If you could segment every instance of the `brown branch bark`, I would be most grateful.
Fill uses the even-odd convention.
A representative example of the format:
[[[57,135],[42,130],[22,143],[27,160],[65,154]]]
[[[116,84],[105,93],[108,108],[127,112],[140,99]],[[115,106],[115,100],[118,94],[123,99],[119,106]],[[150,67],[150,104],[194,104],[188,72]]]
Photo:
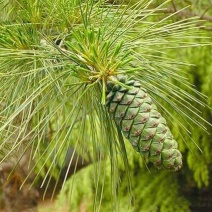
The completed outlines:
[[[13,158],[11,158],[11,161],[5,161],[0,164],[0,178],[2,189],[2,200],[4,208],[7,211],[20,212],[18,211],[29,212],[37,212],[37,207],[39,195],[38,189],[34,187],[30,188],[32,181],[34,177],[34,174],[31,175],[23,186],[21,190],[20,191],[20,187],[28,174],[28,172],[29,152],[26,152],[26,153],[18,163],[15,170],[13,170],[15,165],[17,161],[13,161]]]
[[[0,165],[0,173],[7,172],[5,173],[11,172],[14,166],[14,164],[10,162],[2,162]]]

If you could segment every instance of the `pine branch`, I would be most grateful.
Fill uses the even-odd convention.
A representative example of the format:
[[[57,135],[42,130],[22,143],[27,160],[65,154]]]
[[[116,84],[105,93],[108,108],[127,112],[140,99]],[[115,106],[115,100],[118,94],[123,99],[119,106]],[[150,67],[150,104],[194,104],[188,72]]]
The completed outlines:
[[[162,9],[161,11],[157,11],[159,12],[168,14],[172,14],[175,13],[176,15],[177,16],[182,19],[185,18],[199,17],[199,20],[205,21],[204,23],[208,22],[212,22],[212,16],[206,14],[212,7],[212,5],[210,5],[201,13],[203,14],[199,14],[195,12],[186,10],[180,10],[177,5],[177,3],[173,0],[171,1],[172,7],[173,8]],[[212,27],[203,25],[203,24],[198,23],[197,26],[204,30],[211,31],[212,29]]]
[[[212,16],[206,15],[204,13],[200,15],[200,14],[194,12],[190,12],[183,10],[185,11],[179,11],[178,13],[178,10],[176,6],[174,7],[176,8],[171,8],[162,10],[163,13],[168,13],[173,14],[171,13],[176,13],[177,16],[181,18],[187,17],[185,18],[195,17],[199,17],[200,20],[204,20],[210,22],[212,22]]]
[[[14,167],[14,164],[11,162],[2,162],[0,166],[0,173],[5,172],[9,173],[10,172],[11,172]]]

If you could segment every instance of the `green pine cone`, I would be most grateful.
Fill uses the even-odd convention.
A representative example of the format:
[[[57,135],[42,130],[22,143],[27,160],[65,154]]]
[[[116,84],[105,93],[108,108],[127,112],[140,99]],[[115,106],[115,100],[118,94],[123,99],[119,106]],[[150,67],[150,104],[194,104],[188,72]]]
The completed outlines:
[[[182,156],[178,148],[178,143],[174,140],[169,128],[167,127],[165,119],[161,115],[157,110],[156,106],[144,88],[142,88],[140,83],[136,81],[132,80],[128,80],[122,76],[117,79],[122,83],[126,85],[131,87],[131,89],[128,89],[122,86],[115,84],[111,82],[108,82],[107,87],[107,106],[109,111],[112,115],[116,123],[120,128],[125,137],[130,141],[133,147],[145,157],[148,157],[153,164],[158,167],[163,167],[167,169],[175,171],[179,170],[182,166]]]

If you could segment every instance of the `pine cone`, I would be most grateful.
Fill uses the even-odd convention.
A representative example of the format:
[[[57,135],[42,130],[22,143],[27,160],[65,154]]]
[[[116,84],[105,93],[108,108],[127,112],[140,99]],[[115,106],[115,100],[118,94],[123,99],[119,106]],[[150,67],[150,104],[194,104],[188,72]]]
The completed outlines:
[[[137,81],[132,80],[128,80],[123,77],[118,77],[119,81],[127,86],[131,86],[131,89],[128,89],[122,86],[115,84],[112,82],[108,82],[107,87],[107,106],[109,111],[112,115],[116,123],[121,130],[124,135],[131,143],[134,148],[145,157],[148,157],[153,164],[158,167],[163,167],[167,169],[175,171],[179,170],[182,166],[182,155],[178,149],[178,145],[166,124],[166,121],[157,110],[157,108],[150,97],[145,89],[141,87],[141,84]]]

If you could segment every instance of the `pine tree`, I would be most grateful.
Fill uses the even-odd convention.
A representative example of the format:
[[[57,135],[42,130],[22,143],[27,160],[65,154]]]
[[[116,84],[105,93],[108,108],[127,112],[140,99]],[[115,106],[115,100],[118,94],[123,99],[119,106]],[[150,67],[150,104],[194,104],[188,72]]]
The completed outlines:
[[[189,121],[204,129],[204,124],[209,123],[200,116],[194,105],[206,105],[205,97],[192,87],[181,71],[184,63],[173,58],[168,55],[172,50],[182,52],[181,47],[200,46],[209,42],[196,25],[200,23],[198,19],[190,18],[173,22],[174,13],[164,17],[162,10],[166,12],[165,3],[155,5],[154,1],[140,1],[132,5],[118,4],[105,1],[65,1],[30,1],[21,0],[13,2],[2,1],[0,33],[0,41],[1,110],[0,115],[1,156],[2,162],[14,158],[19,162],[26,152],[30,152],[28,177],[21,181],[21,187],[35,170],[37,175],[32,183],[36,182],[39,177],[43,177],[42,187],[45,183],[48,189],[51,178],[59,178],[66,163],[66,154],[71,145],[73,150],[64,179],[64,184],[72,164],[78,162],[80,154],[83,158],[94,162],[94,189],[96,193],[94,199],[93,210],[99,210],[105,181],[101,181],[100,175],[109,157],[111,183],[109,187],[116,204],[119,193],[119,175],[126,173],[125,179],[129,187],[132,182],[130,175],[130,170],[133,166],[128,158],[132,148],[124,146],[130,141],[137,151],[150,160],[154,165],[177,171],[181,168],[182,164],[177,142],[181,141],[179,135],[174,140],[170,128],[172,123],[186,135],[190,133]],[[176,179],[177,173],[170,173],[170,180]],[[185,146],[180,142],[180,147],[185,153]],[[189,209],[187,201],[183,200],[185,208]],[[158,180],[167,175],[162,172]],[[197,43],[194,37],[203,39]],[[124,79],[118,77],[125,75]],[[174,188],[178,187],[176,182]],[[174,197],[178,194],[176,190]]]

